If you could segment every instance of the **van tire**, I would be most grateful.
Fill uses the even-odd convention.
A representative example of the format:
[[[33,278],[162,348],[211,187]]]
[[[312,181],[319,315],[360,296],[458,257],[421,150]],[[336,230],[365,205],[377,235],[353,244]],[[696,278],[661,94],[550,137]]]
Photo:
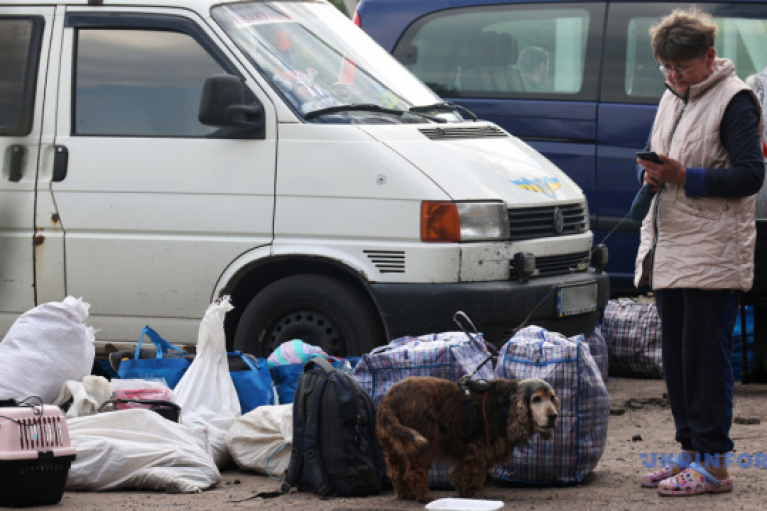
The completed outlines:
[[[244,311],[237,327],[234,342],[235,349],[264,358],[268,356],[284,342],[295,339],[321,347],[328,355],[339,356],[360,355],[385,342],[379,318],[368,297],[358,290],[336,278],[323,275],[304,274],[283,278],[267,286],[253,298]]]

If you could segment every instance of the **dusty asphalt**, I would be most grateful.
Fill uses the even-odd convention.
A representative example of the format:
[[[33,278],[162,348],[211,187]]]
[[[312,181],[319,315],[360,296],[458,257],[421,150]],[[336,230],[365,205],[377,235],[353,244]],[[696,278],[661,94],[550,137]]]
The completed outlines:
[[[614,413],[610,418],[607,446],[598,466],[581,484],[565,487],[524,486],[490,482],[485,490],[489,499],[505,501],[504,510],[644,510],[648,509],[701,510],[763,510],[767,504],[767,470],[754,468],[731,470],[736,489],[730,494],[670,498],[657,495],[654,490],[640,488],[639,479],[644,470],[639,455],[643,452],[674,452],[672,416],[664,398],[665,386],[662,380],[642,380],[611,377],[607,383]],[[273,499],[250,498],[258,492],[277,490],[279,483],[265,476],[233,469],[222,472],[223,481],[217,488],[195,495],[178,495],[144,492],[111,492],[105,493],[65,492],[59,505],[26,509],[71,510],[142,510],[175,509],[188,511],[228,509],[251,509],[285,511],[379,511],[424,509],[423,503],[395,501],[391,492],[364,498],[341,498],[322,500],[315,495],[306,493],[293,493]],[[767,384],[735,385],[735,422],[731,432],[738,453],[767,452]],[[437,492],[439,497],[455,497],[454,492]],[[742,424],[738,422],[758,422],[758,424]]]

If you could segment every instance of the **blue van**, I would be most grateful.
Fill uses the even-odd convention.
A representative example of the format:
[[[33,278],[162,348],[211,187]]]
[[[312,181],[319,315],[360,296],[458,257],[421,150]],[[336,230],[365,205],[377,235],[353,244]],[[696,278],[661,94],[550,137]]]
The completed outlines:
[[[493,121],[537,149],[572,177],[587,195],[591,224],[597,242],[608,237],[609,261],[606,269],[611,276],[612,294],[635,293],[633,283],[634,262],[639,240],[639,223],[624,218],[639,187],[636,175],[635,153],[645,147],[657,105],[664,90],[664,78],[651,54],[649,28],[676,7],[688,7],[687,3],[617,1],[488,0],[360,0],[355,22],[440,96],[468,108],[480,118]],[[762,0],[695,2],[702,9],[711,12],[720,29],[716,44],[717,55],[733,59],[738,75],[745,80],[767,67],[767,4]],[[757,277],[751,295],[767,295],[767,274],[759,261],[767,261],[767,200],[761,200],[758,209]]]

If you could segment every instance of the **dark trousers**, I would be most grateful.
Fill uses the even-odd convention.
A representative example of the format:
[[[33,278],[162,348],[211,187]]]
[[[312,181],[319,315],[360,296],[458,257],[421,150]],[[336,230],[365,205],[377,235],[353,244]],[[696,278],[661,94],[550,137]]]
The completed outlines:
[[[728,290],[666,289],[654,292],[661,321],[663,371],[676,428],[676,439],[681,445],[682,449],[714,454],[732,451],[734,445],[729,435],[732,420],[733,400],[733,377],[731,365],[732,337],[741,292]]]

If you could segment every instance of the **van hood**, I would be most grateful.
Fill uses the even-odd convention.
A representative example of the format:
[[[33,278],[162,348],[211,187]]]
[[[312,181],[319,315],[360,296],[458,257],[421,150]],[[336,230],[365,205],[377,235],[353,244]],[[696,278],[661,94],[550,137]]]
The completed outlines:
[[[564,200],[572,202],[586,200],[582,190],[556,166],[528,145],[492,123],[474,122],[470,123],[410,126],[406,125],[388,126],[364,125],[358,127],[391,148],[429,177],[454,200],[478,200],[499,199],[510,205],[523,205],[530,206],[545,205]]]

